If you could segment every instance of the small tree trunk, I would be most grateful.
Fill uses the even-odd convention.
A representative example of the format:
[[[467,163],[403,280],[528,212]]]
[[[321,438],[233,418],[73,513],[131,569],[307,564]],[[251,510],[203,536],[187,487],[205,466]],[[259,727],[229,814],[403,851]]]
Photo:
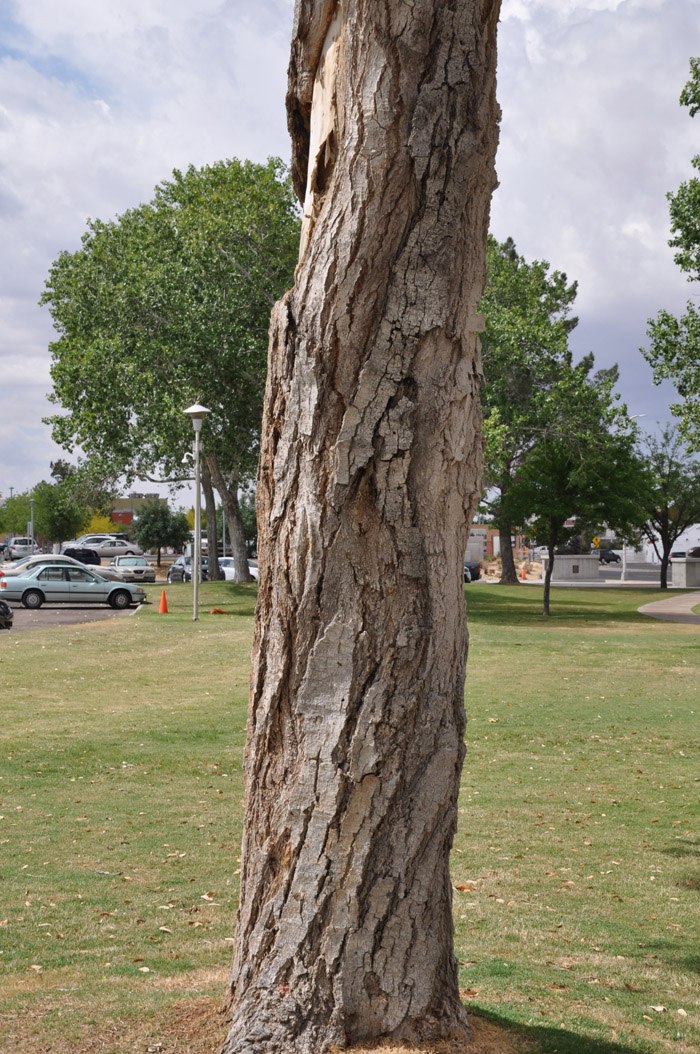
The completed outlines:
[[[518,584],[518,579],[515,566],[512,542],[512,525],[509,524],[504,526],[499,526],[499,537],[502,568],[502,573],[498,584]]]
[[[208,554],[208,579],[212,581],[219,580],[223,577],[219,568],[218,557],[218,544],[216,514],[216,501],[208,461],[205,456],[201,461],[202,469],[201,476],[203,489],[205,497],[206,523]]]
[[[664,549],[661,557],[660,572],[660,589],[668,589],[668,572],[670,561],[670,550]]]
[[[550,616],[550,592],[553,569],[555,557],[555,542],[550,540],[548,547],[548,558],[547,567],[544,580],[543,603],[543,615]]]
[[[249,569],[245,540],[244,528],[238,498],[238,480],[226,479],[222,473],[215,454],[209,454],[207,458],[213,482],[221,498],[223,509],[229,528],[229,541],[234,562],[234,581],[241,583],[246,583],[254,581]]]
[[[484,257],[497,130],[494,82],[498,2],[483,0],[346,1],[339,7],[316,0],[297,0],[289,101],[296,185],[306,189],[302,251],[295,287],[273,311],[258,490],[260,576],[246,754],[246,807],[239,914],[230,990],[231,1026],[225,1054],[316,1054],[377,1037],[424,1042],[467,1035],[453,952],[449,854],[455,828],[465,725],[463,689],[467,642],[462,565],[470,520],[480,495],[479,364],[476,309],[484,284]]]

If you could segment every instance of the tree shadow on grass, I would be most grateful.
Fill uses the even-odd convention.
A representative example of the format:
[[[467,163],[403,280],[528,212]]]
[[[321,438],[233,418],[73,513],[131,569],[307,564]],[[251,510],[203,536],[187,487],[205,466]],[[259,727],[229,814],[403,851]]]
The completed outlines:
[[[532,1026],[516,1024],[494,1013],[482,1010],[468,1009],[468,1015],[471,1020],[475,1018],[487,1021],[508,1033],[515,1038],[517,1046],[525,1054],[636,1054],[641,1048],[617,1042],[590,1038],[558,1027],[541,1025]]]
[[[657,597],[640,591],[626,591],[618,594],[611,591],[559,588],[553,589],[550,601],[551,616],[542,615],[543,589],[538,586],[488,586],[474,587],[467,586],[465,591],[468,617],[476,625],[496,625],[500,626],[532,624],[555,627],[560,624],[572,622],[603,625],[627,623],[632,626],[649,624],[649,618],[639,613],[637,607]]]

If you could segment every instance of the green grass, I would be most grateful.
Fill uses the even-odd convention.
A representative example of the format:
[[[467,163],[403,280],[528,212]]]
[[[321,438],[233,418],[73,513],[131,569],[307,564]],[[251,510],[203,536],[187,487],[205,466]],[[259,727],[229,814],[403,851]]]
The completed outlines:
[[[689,1051],[700,1049],[700,858],[697,732],[700,707],[700,636],[695,627],[647,619],[635,610],[662,593],[555,589],[551,619],[542,618],[540,588],[472,585],[466,590],[472,639],[467,686],[468,745],[453,866],[455,916],[461,983],[469,1008],[507,1026],[541,1054]],[[161,586],[150,589],[152,604],[136,615],[105,623],[1,635],[0,684],[4,715],[0,738],[0,1021],[0,1051],[127,1052],[164,1042],[163,1050],[214,1051],[223,1026],[210,1009],[223,995],[233,933],[243,801],[242,766],[255,588],[211,583],[202,586],[201,620],[193,624],[190,586],[167,587],[169,615],[157,615]],[[214,606],[231,614],[209,615]]]

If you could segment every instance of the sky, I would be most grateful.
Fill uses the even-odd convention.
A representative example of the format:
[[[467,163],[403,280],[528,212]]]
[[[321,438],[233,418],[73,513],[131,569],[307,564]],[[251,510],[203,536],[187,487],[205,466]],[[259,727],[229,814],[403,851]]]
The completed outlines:
[[[290,0],[0,0],[0,497],[21,491],[50,476],[50,462],[63,455],[41,418],[55,411],[48,400],[53,332],[48,310],[37,305],[51,264],[62,250],[76,251],[88,217],[107,220],[152,197],[154,187],[176,168],[197,167],[231,156],[260,162],[272,155],[290,158],[284,103],[293,7]],[[598,366],[620,365],[622,397],[647,431],[668,420],[672,386],[653,387],[650,369],[637,349],[645,342],[646,322],[662,307],[679,313],[693,291],[672,260],[666,194],[692,175],[691,157],[700,152],[700,115],[693,121],[678,101],[700,33],[700,0],[504,0],[499,30],[498,93],[503,114],[496,166],[500,184],[492,203],[492,233],[501,240],[511,235],[526,259],[545,259],[579,285],[575,313],[581,320],[570,341],[577,356],[593,350]]]

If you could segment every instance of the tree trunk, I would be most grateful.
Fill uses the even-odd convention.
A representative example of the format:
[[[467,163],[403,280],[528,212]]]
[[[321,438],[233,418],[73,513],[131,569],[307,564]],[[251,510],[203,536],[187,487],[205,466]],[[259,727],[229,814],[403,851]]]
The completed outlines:
[[[465,725],[463,693],[467,638],[462,578],[469,523],[480,496],[481,439],[478,400],[480,377],[476,307],[481,295],[498,114],[494,96],[495,42],[499,0],[416,0],[383,4],[346,0],[340,9],[318,0],[297,0],[288,100],[296,187],[306,189],[301,257],[294,288],[273,310],[258,491],[260,577],[246,754],[246,808],[238,924],[230,988],[231,1027],[224,1054],[323,1054],[331,1047],[381,1037],[422,1042],[467,1035],[453,952],[449,855],[455,828]]]
[[[670,550],[664,549],[661,556],[660,573],[660,589],[668,589],[668,572],[670,560]]]
[[[215,581],[223,577],[220,571],[218,561],[218,543],[216,513],[216,501],[208,461],[205,456],[201,461],[202,468],[201,472],[202,486],[205,497],[206,523],[208,558],[208,580]]]
[[[499,537],[502,568],[502,573],[498,584],[518,584],[518,579],[515,566],[512,542],[512,525],[509,524],[504,526],[499,526]]]
[[[248,583],[254,581],[249,569],[245,541],[244,528],[238,498],[238,481],[225,478],[214,454],[208,454],[207,459],[211,474],[212,480],[221,498],[224,514],[227,519],[229,530],[229,541],[234,562],[234,580],[239,583]]]
[[[543,615],[550,616],[550,596],[551,584],[555,555],[556,540],[549,540],[548,547],[548,561],[544,579],[543,602]]]

